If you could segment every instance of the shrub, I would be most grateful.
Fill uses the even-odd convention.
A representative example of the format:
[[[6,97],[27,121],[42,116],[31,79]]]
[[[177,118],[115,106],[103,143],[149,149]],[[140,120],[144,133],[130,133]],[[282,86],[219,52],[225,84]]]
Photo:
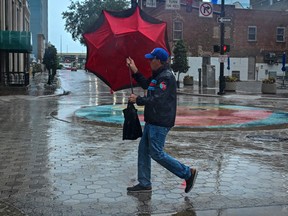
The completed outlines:
[[[236,82],[237,81],[237,77],[231,76],[225,76],[225,82]]]
[[[272,84],[276,82],[276,79],[274,77],[270,77],[261,81],[263,82],[262,83],[268,84]]]

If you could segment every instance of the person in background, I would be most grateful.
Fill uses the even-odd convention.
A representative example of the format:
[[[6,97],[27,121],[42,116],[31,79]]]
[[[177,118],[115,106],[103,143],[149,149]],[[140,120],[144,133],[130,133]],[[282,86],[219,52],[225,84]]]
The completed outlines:
[[[143,97],[133,94],[130,95],[129,102],[136,103],[137,105],[144,106],[144,118],[145,124],[142,138],[141,138],[138,149],[138,184],[127,188],[127,192],[149,192],[152,190],[151,175],[151,158],[171,172],[180,178],[186,180],[186,185],[185,192],[188,193],[193,188],[198,172],[195,168],[191,168],[181,163],[168,154],[163,150],[166,137],[169,131],[175,124],[177,100],[176,97],[176,82],[175,77],[169,67],[168,60],[169,56],[166,50],[162,48],[155,48],[152,52],[145,55],[145,58],[149,60],[152,71],[152,76],[147,80],[138,70],[132,58],[127,58],[126,63],[133,73],[132,76],[143,89],[147,90],[147,94]]]

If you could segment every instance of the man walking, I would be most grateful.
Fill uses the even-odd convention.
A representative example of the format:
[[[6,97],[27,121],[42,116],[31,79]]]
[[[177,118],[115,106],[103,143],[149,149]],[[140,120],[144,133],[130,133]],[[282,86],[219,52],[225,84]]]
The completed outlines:
[[[144,107],[144,118],[145,124],[142,138],[141,138],[138,149],[138,180],[139,184],[127,188],[127,192],[148,192],[152,190],[151,175],[151,158],[171,172],[180,178],[186,180],[186,185],[185,192],[187,193],[192,189],[196,179],[198,171],[187,166],[181,163],[172,157],[163,150],[165,142],[166,136],[175,123],[177,102],[176,97],[176,82],[175,77],[169,67],[167,61],[169,57],[167,51],[162,48],[156,48],[150,53],[145,55],[145,58],[149,60],[152,71],[152,77],[146,79],[138,70],[134,62],[130,57],[126,59],[127,66],[129,67],[133,73],[132,76],[143,89],[147,90],[147,94],[143,97],[131,94],[128,101]]]

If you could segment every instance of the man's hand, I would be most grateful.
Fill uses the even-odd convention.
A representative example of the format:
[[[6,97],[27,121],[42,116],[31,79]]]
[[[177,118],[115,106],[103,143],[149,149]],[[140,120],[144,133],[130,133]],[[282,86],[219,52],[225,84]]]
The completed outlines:
[[[131,57],[127,57],[129,58],[126,58],[126,63],[129,68],[130,66],[130,70],[131,69],[133,73],[137,73],[138,71],[138,70],[135,64],[133,59]]]
[[[138,96],[134,94],[131,94],[128,100],[128,101],[132,103],[136,103],[136,100]]]

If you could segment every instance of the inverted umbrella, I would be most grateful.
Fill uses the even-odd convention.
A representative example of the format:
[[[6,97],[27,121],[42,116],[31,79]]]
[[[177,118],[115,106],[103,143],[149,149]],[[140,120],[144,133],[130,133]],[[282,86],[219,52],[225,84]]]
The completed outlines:
[[[115,91],[131,87],[130,80],[130,72],[126,65],[126,58],[131,57],[135,62],[140,72],[147,78],[152,75],[149,63],[144,57],[144,55],[152,51],[155,47],[160,47],[166,49],[169,53],[170,51],[168,43],[166,23],[152,17],[142,11],[138,6],[130,9],[119,12],[103,11],[91,30],[83,34],[87,49],[86,69],[95,74],[114,91]],[[137,83],[133,80],[131,85],[135,86]]]

